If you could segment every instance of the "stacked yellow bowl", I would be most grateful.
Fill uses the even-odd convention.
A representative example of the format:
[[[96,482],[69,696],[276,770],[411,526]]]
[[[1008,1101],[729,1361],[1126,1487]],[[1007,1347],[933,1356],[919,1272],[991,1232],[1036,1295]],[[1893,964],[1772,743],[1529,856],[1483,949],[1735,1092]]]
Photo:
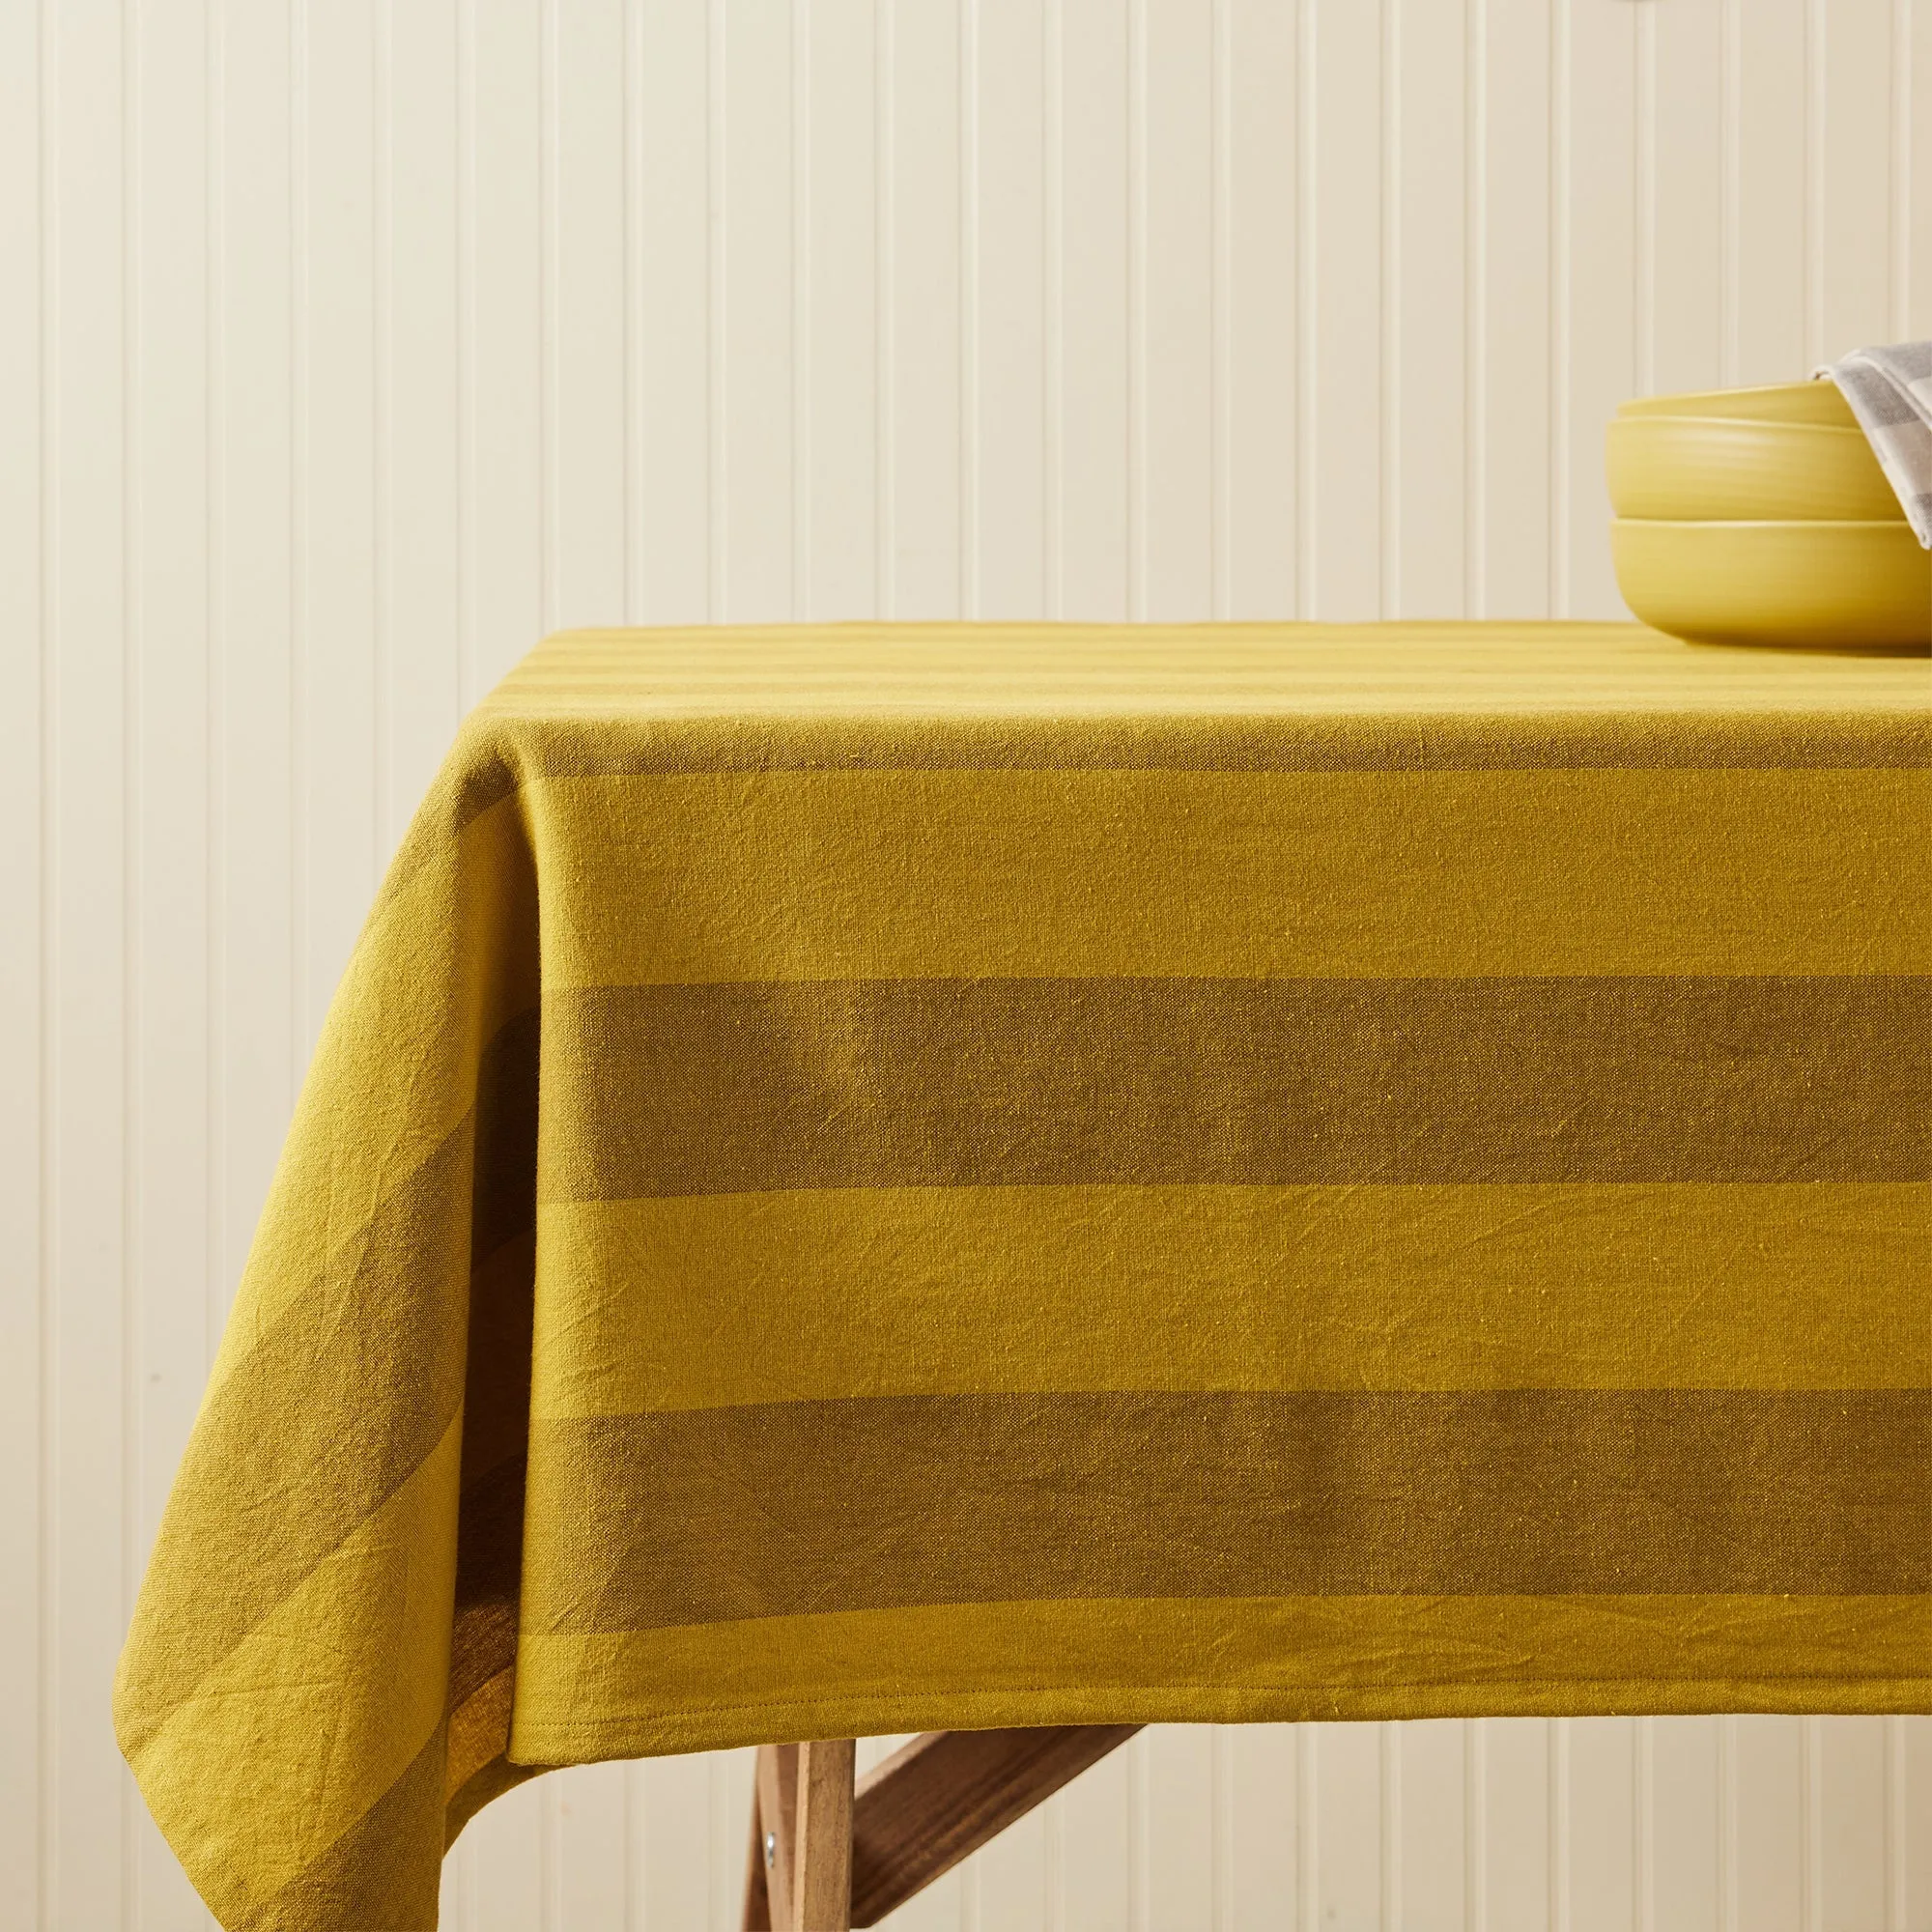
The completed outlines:
[[[1612,554],[1620,588],[1633,612],[1658,629],[1691,641],[1796,644],[1816,647],[1923,647],[1932,637],[1932,554],[1923,550],[1836,384],[1821,382],[1643,399],[1623,405],[1607,433],[1607,472],[1613,510]]]

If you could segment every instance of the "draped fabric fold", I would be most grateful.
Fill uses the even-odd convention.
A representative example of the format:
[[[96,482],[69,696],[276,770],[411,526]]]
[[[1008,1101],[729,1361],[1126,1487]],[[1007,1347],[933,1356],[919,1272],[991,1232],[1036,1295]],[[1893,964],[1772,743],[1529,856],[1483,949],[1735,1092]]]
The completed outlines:
[[[160,1827],[223,1925],[287,1932],[433,1926],[442,1849],[488,1800],[545,1766],[770,1740],[982,1724],[1715,1710],[1932,1711],[1932,666],[1922,659],[1689,650],[1631,625],[893,627],[572,633],[541,645],[469,720],[386,878],[329,1014],[145,1580],[115,1690],[119,1736]]]
[[[1820,373],[1829,375],[1842,390],[1921,545],[1932,550],[1932,340],[1895,344],[1857,351]]]

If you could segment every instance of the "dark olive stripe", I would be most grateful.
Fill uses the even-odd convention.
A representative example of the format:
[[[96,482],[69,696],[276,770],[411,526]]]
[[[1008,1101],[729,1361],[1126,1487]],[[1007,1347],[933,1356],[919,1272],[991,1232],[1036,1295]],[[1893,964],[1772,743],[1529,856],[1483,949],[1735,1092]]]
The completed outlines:
[[[317,1932],[317,1928],[342,1928],[345,1932],[433,1932],[437,1925],[444,1828],[444,1738],[441,1726],[377,1803],[298,1877],[256,1911],[228,1921],[238,1932]]]
[[[415,811],[381,882],[364,928],[367,934],[402,896],[435,874],[442,876],[424,933],[442,954],[439,970],[448,971],[456,952],[480,947],[504,966],[520,955],[519,966],[533,979],[538,936],[536,858],[525,824],[497,852],[485,874],[477,869],[457,836],[488,812],[515,798],[533,773],[524,769],[512,734],[473,717],[463,725],[458,742]],[[476,915],[484,906],[489,908],[480,926]]]
[[[477,1200],[476,1170],[485,1151],[534,1144],[536,1027],[526,1021],[507,1027],[482,1057],[475,1112],[392,1195],[215,1390],[196,1424],[163,1516],[153,1563],[156,1574],[172,1576],[164,1627],[148,1631],[149,1598],[142,1597],[129,1640],[130,1657],[153,1646],[153,1657],[126,1675],[156,1708],[121,1714],[135,1729],[165,1715],[166,1700],[182,1696],[421,1464],[455,1416],[465,1385],[471,1231],[506,1242],[533,1224],[533,1198],[526,1178],[495,1204]],[[496,1290],[514,1303],[527,1298],[527,1286],[510,1282]],[[486,1314],[486,1329],[516,1324],[514,1305],[504,1320]]]
[[[565,729],[537,732],[514,714],[477,720],[475,746],[444,808],[459,828],[531,782],[543,779],[810,770],[1151,770],[1310,773],[1327,772],[1626,769],[1920,769],[1932,763],[1932,716],[1924,713],[1684,713],[1652,714],[1321,716],[946,718],[820,717],[575,718]],[[506,698],[541,718],[547,693],[536,682]]]
[[[894,1605],[1035,1599],[1368,1594],[1922,1593],[1932,1587],[1932,1393],[1538,1390],[1479,1393],[1276,1393],[972,1395],[762,1406],[540,1424],[533,1433],[530,1508],[552,1527],[523,1607],[526,1631],[624,1630]]]
[[[939,980],[613,987],[545,995],[543,1054],[547,1129],[541,1190],[548,1199],[605,1199],[777,1189],[897,1185],[1917,1179],[1932,1175],[1932,979],[1868,978],[1249,980]]]

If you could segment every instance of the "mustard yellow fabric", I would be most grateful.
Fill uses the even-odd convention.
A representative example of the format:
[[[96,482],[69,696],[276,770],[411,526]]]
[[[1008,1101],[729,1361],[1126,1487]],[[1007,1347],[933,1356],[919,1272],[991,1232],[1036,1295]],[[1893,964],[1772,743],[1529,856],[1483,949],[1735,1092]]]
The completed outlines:
[[[863,628],[571,633],[541,645],[470,718],[394,864],[333,1006],[138,1605],[116,1690],[119,1734],[156,1819],[226,1927],[429,1927],[442,1848],[481,1804],[541,1766],[768,1740],[980,1724],[1538,1713],[1932,1710],[1932,672],[1927,659],[1691,649],[1626,625]]]

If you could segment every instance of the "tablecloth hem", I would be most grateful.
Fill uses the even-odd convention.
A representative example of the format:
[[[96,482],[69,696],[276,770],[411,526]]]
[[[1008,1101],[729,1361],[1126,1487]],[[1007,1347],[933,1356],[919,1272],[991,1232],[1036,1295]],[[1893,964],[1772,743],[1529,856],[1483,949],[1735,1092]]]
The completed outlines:
[[[1529,1679],[1481,1686],[1400,1683],[1368,1689],[1354,1686],[1143,1686],[1098,1694],[1044,1685],[981,1693],[956,1691],[762,1703],[674,1715],[632,1714],[520,1724],[511,1761],[533,1769],[674,1754],[805,1738],[890,1735],[936,1729],[1128,1722],[1278,1722],[1431,1718],[1735,1715],[1932,1715],[1932,1677],[1868,1679],[1693,1679],[1662,1684],[1628,1680]]]

